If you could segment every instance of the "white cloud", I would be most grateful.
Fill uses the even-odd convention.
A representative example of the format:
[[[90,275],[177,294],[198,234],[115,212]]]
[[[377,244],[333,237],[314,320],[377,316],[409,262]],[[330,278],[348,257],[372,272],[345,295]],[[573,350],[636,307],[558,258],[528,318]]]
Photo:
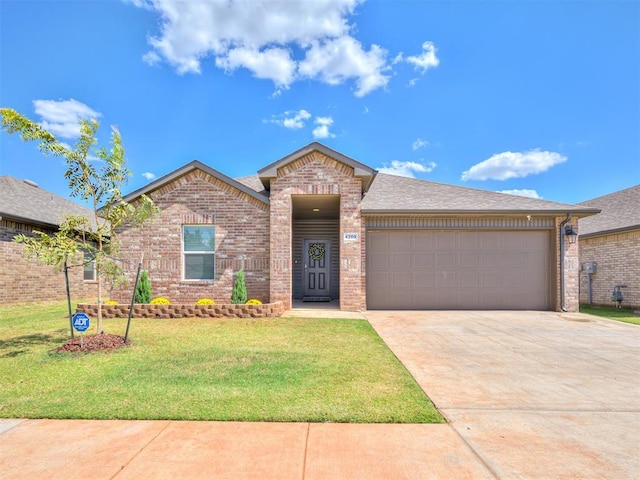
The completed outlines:
[[[102,115],[86,105],[73,99],[56,101],[54,100],[33,100],[35,113],[41,117],[41,126],[53,134],[61,138],[74,139],[79,137],[81,133],[79,123],[80,119],[96,119]]]
[[[303,128],[305,126],[305,122],[312,116],[308,111],[302,109],[298,111],[287,111],[282,114],[278,115],[274,115],[270,120],[264,120],[265,123],[273,123],[282,126],[286,128],[295,130]]]
[[[209,58],[214,60],[216,66],[228,72],[243,68],[249,70],[256,78],[273,80],[278,92],[299,80],[310,79],[332,85],[355,82],[354,95],[361,97],[387,85],[391,77],[391,66],[403,61],[408,62],[423,73],[429,68],[437,65],[436,49],[432,42],[424,42],[421,55],[404,58],[402,52],[389,59],[385,49],[375,44],[365,48],[355,37],[356,27],[349,21],[354,18],[356,7],[365,0],[322,0],[306,1],[274,0],[205,0],[196,1],[174,0],[129,0],[134,6],[155,12],[159,17],[159,33],[149,39],[151,49],[142,59],[152,66],[164,60],[180,74],[201,72],[201,63]]]
[[[436,163],[432,162],[427,163],[426,165],[418,162],[393,160],[390,166],[385,166],[378,168],[378,172],[401,176],[415,178],[414,172],[417,173],[430,173],[437,165]]]
[[[511,178],[522,178],[532,174],[537,174],[545,171],[555,165],[565,162],[567,157],[555,152],[543,151],[539,149],[535,149],[523,152],[511,152],[509,151],[497,154],[473,166],[462,174],[462,180],[485,180],[489,179],[504,180]]]
[[[538,194],[536,190],[528,189],[512,189],[510,190],[502,190],[497,193],[503,193],[507,194],[520,196],[537,199],[543,198]]]
[[[412,149],[415,151],[416,150],[430,145],[431,144],[427,141],[419,138],[415,140],[412,145]]]
[[[142,175],[145,179],[150,180],[154,180],[156,177],[157,176],[153,173],[149,172],[146,172],[142,173]]]
[[[366,52],[358,41],[349,36],[344,36],[323,43],[313,42],[311,48],[307,51],[305,59],[299,63],[299,73],[301,77],[314,78],[331,85],[337,85],[342,83],[347,79],[353,78],[356,82],[355,96],[361,97],[378,88],[386,86],[390,77],[384,74],[390,67],[386,66],[386,59],[387,51],[376,45],[372,45],[371,50]]]
[[[433,42],[427,41],[422,44],[423,53],[419,55],[406,57],[405,61],[413,65],[415,70],[420,71],[423,75],[430,67],[437,67],[439,64],[439,60],[436,55],[437,49]]]
[[[215,64],[229,73],[241,67],[251,70],[256,78],[272,80],[276,86],[286,88],[292,83],[294,76],[296,67],[295,62],[291,59],[289,50],[278,48],[271,48],[260,51],[254,48],[246,48],[242,47],[229,50],[226,55],[216,58]]]
[[[336,136],[328,130],[334,122],[331,117],[317,117],[314,121],[318,126],[313,130],[312,134],[315,139],[322,139],[330,137],[332,138]]]

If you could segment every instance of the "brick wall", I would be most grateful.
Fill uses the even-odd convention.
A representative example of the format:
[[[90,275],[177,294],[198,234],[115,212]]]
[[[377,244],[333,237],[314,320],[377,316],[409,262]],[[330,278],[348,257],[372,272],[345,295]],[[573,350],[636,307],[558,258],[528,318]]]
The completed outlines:
[[[66,298],[66,288],[63,272],[55,273],[53,267],[41,264],[36,261],[25,258],[22,253],[24,246],[13,242],[13,237],[18,234],[33,235],[33,229],[43,231],[43,229],[3,218],[0,222],[0,305],[38,301],[46,301],[61,300]],[[97,295],[97,281],[83,281],[83,267],[69,269],[70,292],[73,299],[95,299]],[[43,233],[52,233],[50,230]]]
[[[611,300],[611,294],[615,285],[625,284],[629,287],[621,290],[624,297],[623,306],[640,308],[640,230],[581,239],[579,241],[581,265],[587,262],[597,262],[597,273],[592,275],[592,304],[597,305],[615,305]],[[588,277],[585,271],[580,271],[580,303],[588,304]]]
[[[564,229],[566,225],[573,225],[577,230],[577,219],[573,219],[561,228],[560,224],[566,217],[556,217],[555,241],[556,262],[555,269],[556,273],[555,304],[555,310],[560,311],[563,305],[560,278],[560,268],[564,268],[565,293],[564,302],[567,311],[576,312],[579,308],[579,252],[578,243],[570,244],[567,238],[564,239],[564,265],[561,265],[560,247],[561,243],[560,237],[564,235]]]
[[[363,228],[360,213],[361,191],[361,181],[353,176],[353,168],[315,151],[279,168],[277,178],[271,181],[271,302],[280,301],[290,309],[292,294],[292,195],[340,195],[340,242],[344,233],[363,232]],[[363,287],[361,251],[364,239],[361,233],[361,242],[348,243],[340,243],[340,309],[351,311],[365,309],[365,291]]]
[[[226,183],[199,170],[194,170],[153,191],[149,196],[160,209],[160,215],[140,228],[126,227],[120,233],[121,257],[132,262],[127,274],[128,285],[113,289],[112,298],[123,303],[129,300],[139,257],[144,252],[143,268],[148,270],[154,297],[164,296],[174,303],[191,303],[202,297],[211,298],[218,303],[229,303],[235,272],[244,267],[246,285],[249,298],[256,298],[265,303],[269,303],[269,206]],[[183,281],[182,234],[182,225],[215,225],[215,279],[208,281]]]

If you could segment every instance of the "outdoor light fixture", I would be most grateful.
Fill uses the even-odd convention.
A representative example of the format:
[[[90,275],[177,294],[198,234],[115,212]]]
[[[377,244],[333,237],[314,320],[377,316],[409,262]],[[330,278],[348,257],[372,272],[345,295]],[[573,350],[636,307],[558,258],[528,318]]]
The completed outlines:
[[[321,210],[318,208],[313,208],[313,212],[318,212]]]
[[[577,232],[572,225],[566,225],[565,228],[565,234],[568,238],[569,244],[573,244],[576,243],[577,238],[578,234]]]

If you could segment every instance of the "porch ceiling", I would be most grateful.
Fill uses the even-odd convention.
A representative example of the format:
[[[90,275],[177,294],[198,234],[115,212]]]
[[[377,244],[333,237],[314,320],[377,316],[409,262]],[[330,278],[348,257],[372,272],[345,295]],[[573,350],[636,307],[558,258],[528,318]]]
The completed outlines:
[[[340,207],[340,199],[339,195],[293,195],[292,199],[293,219],[301,220],[302,219],[334,219],[339,217]],[[315,208],[319,211],[314,211]]]

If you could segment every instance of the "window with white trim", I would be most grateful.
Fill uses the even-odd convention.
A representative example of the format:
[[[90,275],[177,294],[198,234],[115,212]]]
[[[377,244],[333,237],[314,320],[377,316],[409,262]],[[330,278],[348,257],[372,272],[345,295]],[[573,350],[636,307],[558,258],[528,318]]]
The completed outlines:
[[[182,245],[183,255],[183,278],[186,280],[210,280],[214,279],[215,273],[215,226],[201,225],[183,225]]]

